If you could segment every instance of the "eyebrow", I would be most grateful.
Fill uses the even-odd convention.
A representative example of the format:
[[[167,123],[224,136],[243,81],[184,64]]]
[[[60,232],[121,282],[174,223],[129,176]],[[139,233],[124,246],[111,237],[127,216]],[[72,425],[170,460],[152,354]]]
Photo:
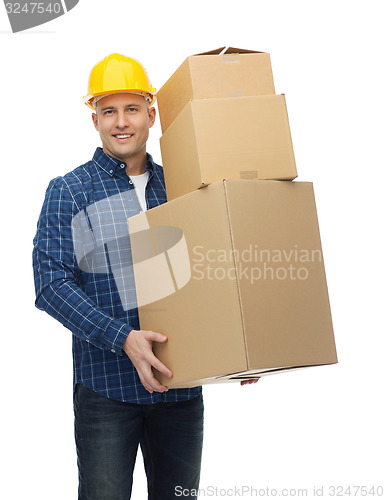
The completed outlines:
[[[125,108],[130,107],[141,107],[142,105],[138,103],[130,103],[132,104],[127,104],[126,103]],[[101,111],[112,110],[116,109],[116,107],[111,105],[112,106],[106,106],[101,108]]]

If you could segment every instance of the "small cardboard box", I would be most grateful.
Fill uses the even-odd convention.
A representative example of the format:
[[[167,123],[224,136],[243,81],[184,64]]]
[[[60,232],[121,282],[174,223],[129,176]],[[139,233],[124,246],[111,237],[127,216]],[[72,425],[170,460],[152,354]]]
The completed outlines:
[[[252,96],[274,94],[275,92],[269,54],[248,50],[222,47],[215,50],[201,54],[189,56],[162,87],[157,94],[157,98],[161,124],[163,133],[191,99],[197,99],[217,97]]]
[[[173,373],[172,380],[157,372],[157,378],[170,388],[191,386],[222,381],[240,380],[301,367],[336,363],[337,359],[312,183],[246,180],[226,180],[211,185],[128,219],[129,223],[140,324],[142,329],[162,332],[169,337],[165,344],[154,344],[154,353]]]
[[[190,101],[162,136],[160,142],[168,200],[184,195],[201,187],[223,179],[242,178],[249,179],[253,178],[281,180],[293,180],[297,174],[285,99],[284,95],[205,99]]]

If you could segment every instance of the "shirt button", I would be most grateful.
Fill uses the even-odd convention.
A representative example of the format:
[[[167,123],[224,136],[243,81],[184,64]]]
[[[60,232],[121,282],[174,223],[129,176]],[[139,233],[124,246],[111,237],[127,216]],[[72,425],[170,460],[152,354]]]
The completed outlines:
[[[123,164],[121,164],[120,167],[123,168],[126,166]]]
[[[131,179],[129,180],[129,184],[131,184],[132,186],[133,183]]]
[[[117,352],[113,349],[111,349],[111,352],[113,353]]]
[[[90,342],[89,339],[86,339],[86,342],[89,343]]]
[[[113,172],[113,170],[110,170],[110,174],[114,173]]]

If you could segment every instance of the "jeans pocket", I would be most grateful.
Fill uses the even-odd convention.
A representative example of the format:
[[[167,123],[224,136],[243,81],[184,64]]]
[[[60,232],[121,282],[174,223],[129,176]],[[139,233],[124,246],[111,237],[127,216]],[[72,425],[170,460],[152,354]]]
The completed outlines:
[[[75,386],[73,393],[73,408],[75,412],[80,406],[80,399],[79,395],[80,387],[81,384],[77,383]]]

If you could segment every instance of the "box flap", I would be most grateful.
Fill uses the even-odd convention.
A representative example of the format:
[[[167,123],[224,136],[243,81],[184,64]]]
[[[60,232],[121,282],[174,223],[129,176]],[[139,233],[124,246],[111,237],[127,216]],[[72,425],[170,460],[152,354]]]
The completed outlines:
[[[207,55],[215,55],[230,54],[239,53],[237,54],[250,53],[263,53],[262,51],[258,51],[245,49],[241,49],[227,46],[223,46],[225,47],[220,47],[220,48],[205,52],[196,54],[194,54],[194,56]]]
[[[222,53],[222,51],[226,49],[226,46],[224,46],[210,51],[209,51],[201,53],[195,54],[192,56],[207,55],[218,55]]]

